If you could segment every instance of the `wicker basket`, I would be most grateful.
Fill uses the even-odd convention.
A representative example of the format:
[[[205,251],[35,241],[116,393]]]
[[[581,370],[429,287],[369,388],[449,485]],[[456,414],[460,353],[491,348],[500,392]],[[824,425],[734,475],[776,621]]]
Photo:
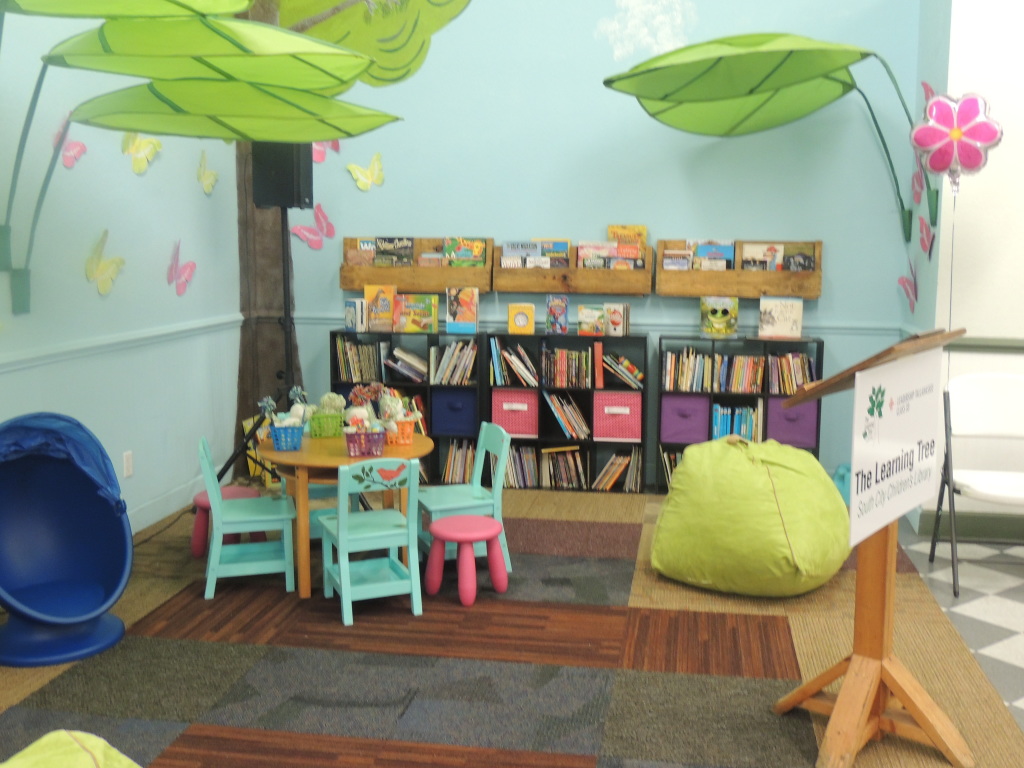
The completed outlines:
[[[388,445],[410,445],[412,442],[416,421],[412,420],[396,420],[397,432],[386,431],[386,441]]]
[[[303,432],[304,430],[303,426],[281,426],[271,425],[270,430],[275,451],[296,451],[301,448]]]
[[[343,433],[342,429],[343,425],[343,415],[332,413],[314,413],[310,418],[310,435],[314,438],[319,438],[340,437]]]
[[[357,432],[345,434],[349,456],[353,457],[370,456],[380,456],[383,454],[385,439],[385,432]]]

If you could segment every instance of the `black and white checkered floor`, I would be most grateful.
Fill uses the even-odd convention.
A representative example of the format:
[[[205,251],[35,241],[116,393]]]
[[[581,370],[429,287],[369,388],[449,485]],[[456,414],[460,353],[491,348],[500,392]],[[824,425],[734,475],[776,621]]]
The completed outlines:
[[[1020,725],[1024,729],[1024,546],[1017,544],[996,544],[960,543],[958,547],[960,597],[953,597],[949,541],[938,543],[934,564],[928,561],[930,537],[915,532],[905,518],[900,522],[899,535],[900,543],[925,580],[934,596],[962,637]]]

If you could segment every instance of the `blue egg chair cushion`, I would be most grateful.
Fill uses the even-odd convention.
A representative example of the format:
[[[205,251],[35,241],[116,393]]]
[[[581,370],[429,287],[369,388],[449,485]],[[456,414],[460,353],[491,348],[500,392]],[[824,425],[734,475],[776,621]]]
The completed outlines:
[[[114,470],[104,448],[89,430],[72,418],[47,412],[17,417],[0,425],[0,604],[11,613],[6,624],[0,627],[0,665],[25,666],[62,663],[89,655],[112,645],[124,634],[123,622],[107,612],[122,594],[130,573],[133,549],[130,526]]]
[[[773,441],[752,444],[731,436],[687,447],[674,473],[656,525],[652,549],[653,569],[672,579],[717,591],[755,596],[785,597],[805,593],[822,585],[837,572],[850,553],[848,511],[839,490],[815,457],[809,452]]]

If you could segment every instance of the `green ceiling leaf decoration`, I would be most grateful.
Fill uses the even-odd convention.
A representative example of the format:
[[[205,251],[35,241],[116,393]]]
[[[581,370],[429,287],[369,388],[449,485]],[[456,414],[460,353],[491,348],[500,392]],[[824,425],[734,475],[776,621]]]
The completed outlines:
[[[722,137],[742,135],[777,127],[807,116],[854,90],[864,99],[887,163],[900,211],[900,220],[905,240],[910,241],[912,213],[904,203],[893,161],[870,102],[856,83],[848,67],[871,56],[877,59],[885,69],[912,126],[910,114],[891,69],[878,54],[855,46],[818,41],[801,36],[782,33],[759,33],[728,37],[684,47],[654,57],[624,72],[604,79],[605,86],[634,96],[649,115],[672,127],[688,132]],[[929,207],[935,220],[932,192],[929,187]]]
[[[845,68],[872,55],[870,51],[852,46],[817,41],[796,35],[782,34],[750,34],[720,39],[681,48],[652,58],[623,73],[604,79],[605,86],[639,97],[676,102],[706,102],[769,92],[806,82]]]
[[[253,0],[0,0],[0,12],[6,11],[25,14],[76,17],[99,17],[103,18],[184,16],[196,14],[220,15],[241,13],[252,5]]]
[[[844,68],[811,80],[791,85],[777,90],[718,100],[677,102],[638,98],[639,103],[652,117],[669,126],[692,133],[716,136],[736,136],[766,130],[795,120],[812,113],[843,96],[856,87],[849,69]]]
[[[350,4],[340,3],[335,0],[280,0],[280,25],[370,56],[375,61],[358,79],[374,86],[385,86],[404,80],[417,71],[427,56],[432,35],[451,21],[469,4],[470,0],[375,0]]]
[[[157,134],[238,140],[300,143],[351,137],[371,130],[398,119],[392,115],[304,91],[238,82],[195,80],[157,81],[102,95],[81,104],[71,114],[70,121],[112,129]]]
[[[315,91],[328,95],[340,93],[372,63],[368,56],[311,37],[258,22],[198,16],[189,18],[149,18],[113,20],[58,44],[43,59],[46,64],[95,70],[159,80],[198,79],[234,80]]]

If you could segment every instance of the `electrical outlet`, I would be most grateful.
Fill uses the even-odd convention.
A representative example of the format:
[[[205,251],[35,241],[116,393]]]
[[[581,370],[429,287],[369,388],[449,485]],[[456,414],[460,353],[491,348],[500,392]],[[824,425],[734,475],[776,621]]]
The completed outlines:
[[[123,457],[123,477],[126,478],[133,476],[133,452],[130,450],[124,452]]]

